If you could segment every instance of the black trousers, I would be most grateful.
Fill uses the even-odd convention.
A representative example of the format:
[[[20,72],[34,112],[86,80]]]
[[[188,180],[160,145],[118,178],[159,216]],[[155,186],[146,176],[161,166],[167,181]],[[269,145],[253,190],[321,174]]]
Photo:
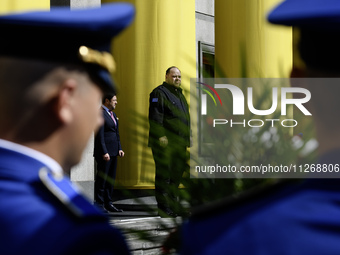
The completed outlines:
[[[98,203],[103,204],[107,204],[112,201],[112,197],[114,185],[115,178],[116,176],[117,160],[117,156],[110,156],[110,160],[109,161],[105,161],[101,158],[99,157],[95,157],[97,164],[97,170],[95,182],[95,201]]]
[[[155,195],[159,209],[164,210],[170,210],[177,213],[181,206],[178,203],[178,197],[179,189],[178,187],[181,182],[183,174],[187,166],[187,159],[186,146],[177,145],[173,145],[169,144],[166,148],[159,146],[153,146],[152,149],[153,156],[155,163],[156,168],[155,185]]]

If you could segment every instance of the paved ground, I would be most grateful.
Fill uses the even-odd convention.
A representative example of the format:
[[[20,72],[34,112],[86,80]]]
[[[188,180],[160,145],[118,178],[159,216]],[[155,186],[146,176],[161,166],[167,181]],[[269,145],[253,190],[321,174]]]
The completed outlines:
[[[111,224],[120,229],[124,234],[133,255],[155,255],[162,254],[162,245],[168,237],[170,232],[171,232],[175,229],[177,225],[181,224],[182,220],[180,217],[174,218],[162,218],[156,215],[156,213],[149,213],[141,211],[126,211],[122,213],[110,213],[109,215]],[[173,251],[169,254],[175,254]]]
[[[123,195],[121,197],[117,198],[114,204],[117,208],[125,210],[124,212],[118,213],[107,213],[111,224],[122,230],[123,234],[124,234],[133,255],[157,255],[162,254],[162,245],[169,235],[182,221],[182,217],[172,218],[162,218],[158,216],[157,208],[157,204],[153,195],[149,190],[146,196],[144,191],[135,191],[133,199],[131,194],[130,199]],[[172,252],[168,254],[177,254]]]

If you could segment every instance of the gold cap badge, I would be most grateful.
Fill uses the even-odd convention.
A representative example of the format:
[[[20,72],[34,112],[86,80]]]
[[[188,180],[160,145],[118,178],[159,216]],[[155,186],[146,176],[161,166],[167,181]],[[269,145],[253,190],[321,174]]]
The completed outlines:
[[[113,57],[110,53],[106,52],[101,52],[90,48],[85,46],[81,46],[79,49],[79,56],[81,60],[85,63],[96,64],[107,70],[108,72],[113,73],[116,69],[116,65]]]

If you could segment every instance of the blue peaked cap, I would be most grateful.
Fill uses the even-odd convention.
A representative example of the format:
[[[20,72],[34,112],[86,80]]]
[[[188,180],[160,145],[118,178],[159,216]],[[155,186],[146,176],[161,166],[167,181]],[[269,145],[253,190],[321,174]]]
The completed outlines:
[[[321,29],[332,30],[336,30],[340,31],[340,0],[286,0],[281,3],[277,6],[269,13],[268,17],[268,21],[275,24],[280,24],[284,25],[291,26]]]
[[[0,16],[0,29],[1,33],[0,48],[0,56],[4,56],[20,58],[43,60],[64,63],[71,63],[83,65],[90,75],[101,87],[105,92],[114,91],[114,86],[111,74],[115,67],[112,55],[110,54],[111,40],[132,22],[135,13],[135,9],[131,4],[125,3],[112,3],[110,4],[104,4],[100,7],[87,9],[75,10],[71,10],[65,7],[56,7],[49,11],[37,11],[11,14]]]
[[[340,47],[340,0],[286,0],[273,9],[268,16],[268,21],[275,24],[280,24],[290,26],[298,27],[299,37],[298,48],[301,58],[307,66],[327,71],[339,72],[340,68]]]

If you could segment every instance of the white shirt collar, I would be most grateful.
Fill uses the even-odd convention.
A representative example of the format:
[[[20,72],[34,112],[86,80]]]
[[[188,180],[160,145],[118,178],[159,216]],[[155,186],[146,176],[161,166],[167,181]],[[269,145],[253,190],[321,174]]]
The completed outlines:
[[[110,111],[106,106],[102,105],[102,107],[110,116]]]
[[[39,161],[51,169],[51,171],[55,174],[63,174],[63,172],[62,168],[59,163],[50,157],[38,151],[28,147],[15,143],[6,140],[0,139],[0,147],[3,148],[14,151],[35,159]]]

